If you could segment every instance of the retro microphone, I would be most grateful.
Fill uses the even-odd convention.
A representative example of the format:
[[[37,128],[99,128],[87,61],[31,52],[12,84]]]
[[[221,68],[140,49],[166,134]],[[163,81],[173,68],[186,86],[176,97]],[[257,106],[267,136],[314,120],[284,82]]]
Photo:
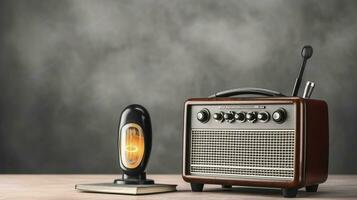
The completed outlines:
[[[128,106],[122,111],[117,134],[118,136],[117,141],[118,147],[117,149],[120,166],[123,173],[121,178],[117,179],[110,183],[78,184],[74,188],[83,192],[96,192],[100,193],[123,194],[137,195],[150,194],[165,192],[171,192],[176,191],[177,185],[171,184],[155,184],[153,179],[147,179],[145,170],[150,155],[152,144],[152,129],[150,116],[148,112],[143,106],[137,104],[133,104]]]
[[[152,142],[152,132],[150,116],[147,110],[143,106],[135,104],[133,104],[126,107],[122,112],[119,126],[118,135],[118,146],[120,167],[123,172],[122,179],[116,179],[113,183],[120,184],[154,184],[154,180],[146,179],[145,169],[149,158]]]
[[[301,67],[300,70],[299,74],[295,82],[292,94],[292,96],[297,96],[301,83],[302,79],[306,64],[308,59],[312,57],[313,52],[313,48],[309,45],[305,45],[307,46],[304,46],[301,52],[301,56],[303,57],[303,62]]]

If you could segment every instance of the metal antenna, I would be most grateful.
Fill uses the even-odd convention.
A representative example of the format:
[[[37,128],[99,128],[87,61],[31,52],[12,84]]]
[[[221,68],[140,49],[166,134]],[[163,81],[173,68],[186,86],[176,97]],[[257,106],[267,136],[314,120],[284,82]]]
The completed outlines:
[[[301,52],[301,56],[303,57],[303,62],[301,67],[300,70],[298,77],[296,79],[293,90],[292,95],[293,96],[297,96],[298,92],[299,91],[302,79],[306,64],[307,60],[312,57],[313,52],[313,48],[309,45],[305,45],[307,46],[304,46]]]

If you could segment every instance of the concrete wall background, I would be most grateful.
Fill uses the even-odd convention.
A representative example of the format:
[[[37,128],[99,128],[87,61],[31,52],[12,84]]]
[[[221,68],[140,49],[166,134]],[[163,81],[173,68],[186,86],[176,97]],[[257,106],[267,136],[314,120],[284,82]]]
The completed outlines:
[[[315,51],[306,69],[305,80],[313,80],[317,84],[313,97],[324,99],[328,102],[330,111],[330,173],[357,173],[356,147],[357,143],[356,125],[357,43],[357,2],[352,0],[298,1],[268,0],[263,1],[209,0],[192,1],[184,0],[147,0],[95,1],[78,0],[70,1],[0,1],[0,173],[119,173],[116,158],[116,131],[120,113],[125,106],[132,103],[142,104],[150,111],[153,123],[153,147],[148,169],[149,173],[181,173],[181,147],[183,103],[186,98],[207,96],[216,91],[240,87],[261,87],[281,91],[289,95],[301,63],[300,51],[303,44],[311,44]]]

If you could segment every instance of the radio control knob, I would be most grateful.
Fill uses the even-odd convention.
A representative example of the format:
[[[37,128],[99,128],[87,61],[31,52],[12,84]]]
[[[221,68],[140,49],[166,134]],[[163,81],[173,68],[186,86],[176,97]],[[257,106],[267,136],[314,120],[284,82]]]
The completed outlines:
[[[230,123],[234,121],[235,117],[234,119],[234,113],[232,112],[227,112],[229,113],[224,113],[224,115],[223,116],[226,121],[230,122]]]
[[[272,116],[273,120],[278,123],[283,123],[285,121],[286,117],[286,113],[285,109],[281,108],[280,108],[274,112]]]
[[[213,120],[214,118],[217,122],[218,121],[222,122],[224,120],[223,115],[223,113],[214,113],[213,116]]]
[[[208,110],[208,109],[203,109],[197,113],[197,120],[198,120],[203,123],[206,123],[208,120],[209,122],[210,114]]]
[[[261,112],[257,115],[257,119],[262,122],[268,122],[270,118],[270,116],[268,112]]]
[[[246,118],[248,121],[253,123],[256,122],[257,118],[257,113],[255,112],[251,112],[246,114]]]
[[[234,117],[235,119],[236,120],[240,122],[245,122],[246,120],[246,113],[244,112],[238,112],[240,113],[235,113]]]

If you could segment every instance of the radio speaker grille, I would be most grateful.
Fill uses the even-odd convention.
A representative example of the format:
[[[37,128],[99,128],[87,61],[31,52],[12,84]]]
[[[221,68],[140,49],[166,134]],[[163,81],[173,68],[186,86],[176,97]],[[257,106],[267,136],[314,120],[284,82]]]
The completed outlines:
[[[191,129],[190,171],[192,175],[210,176],[221,177],[219,176],[238,178],[240,177],[258,179],[270,178],[285,179],[293,179],[294,173],[294,158],[295,132],[292,130],[272,130],[268,131],[254,130],[223,130],[201,129]]]

